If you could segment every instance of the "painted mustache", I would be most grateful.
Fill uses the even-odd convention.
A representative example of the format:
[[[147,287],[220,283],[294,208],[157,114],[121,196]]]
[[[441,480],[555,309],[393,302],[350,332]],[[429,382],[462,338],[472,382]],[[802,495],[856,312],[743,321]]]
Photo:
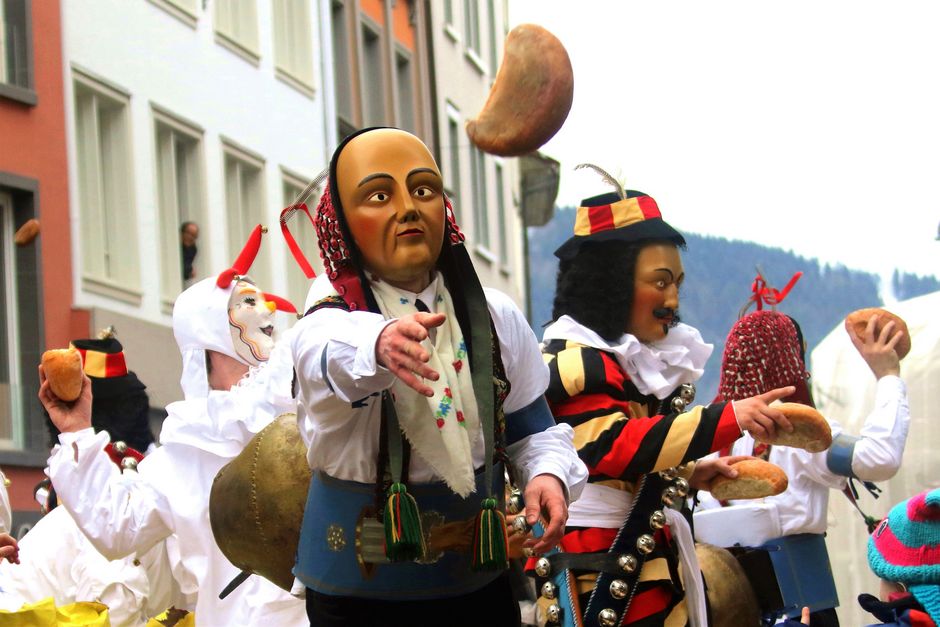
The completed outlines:
[[[658,319],[669,319],[668,327],[675,327],[681,320],[677,309],[667,308],[655,308],[652,313]]]

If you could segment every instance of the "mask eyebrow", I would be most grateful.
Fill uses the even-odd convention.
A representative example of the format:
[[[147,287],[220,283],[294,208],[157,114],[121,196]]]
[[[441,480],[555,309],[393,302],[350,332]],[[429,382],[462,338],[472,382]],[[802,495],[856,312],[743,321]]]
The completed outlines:
[[[239,291],[239,295],[252,294],[256,294],[257,290],[249,288],[244,288]]]
[[[660,271],[667,272],[670,276],[670,280],[674,280],[675,276],[671,269],[667,268],[657,268],[653,271]]]
[[[394,179],[391,175],[387,173],[380,173],[382,172],[369,175],[364,178],[358,183],[357,187],[360,187],[373,180],[381,178]]]
[[[436,177],[440,178],[440,174],[434,170],[430,168],[425,167],[417,168],[410,171],[405,179],[409,179],[414,175],[422,173],[428,173],[433,175]]]

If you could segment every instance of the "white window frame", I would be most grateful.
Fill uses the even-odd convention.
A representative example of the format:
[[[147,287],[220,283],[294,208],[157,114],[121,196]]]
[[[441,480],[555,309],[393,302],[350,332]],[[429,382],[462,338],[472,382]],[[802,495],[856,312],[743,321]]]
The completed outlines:
[[[199,8],[200,4],[199,0],[150,0],[148,1],[160,8],[190,27],[196,28],[199,16]]]
[[[290,220],[291,232],[317,276],[324,272],[322,261],[320,257],[316,233],[306,214],[297,214]],[[291,269],[287,273],[288,296],[301,313],[312,279],[307,279],[285,242],[284,246],[287,262]],[[291,204],[297,195],[306,187],[310,180],[281,167],[282,204],[285,208]],[[316,204],[322,189],[314,189],[307,202],[311,215],[315,216]],[[290,197],[285,193],[288,186],[296,191]]]
[[[457,29],[455,17],[459,11],[456,11],[454,5],[460,0],[444,0],[443,5],[443,14],[444,32],[453,42],[460,42],[460,35]]]
[[[359,25],[361,47],[359,65],[360,71],[362,122],[363,127],[386,124],[386,82],[395,78],[388,76],[387,68],[385,62],[385,52],[386,40],[384,30],[368,16],[360,14]],[[366,31],[375,38],[375,44],[378,51],[378,58],[376,63],[371,62],[366,53]],[[378,85],[371,88],[367,85],[373,77],[378,79]],[[370,69],[377,72],[377,77],[370,76]],[[376,111],[371,110],[370,106],[378,106]],[[373,116],[377,111],[379,116]],[[372,98],[373,94],[378,97]]]
[[[222,138],[223,160],[223,178],[226,227],[227,252],[226,257],[230,263],[236,259],[255,225],[266,224],[265,161],[260,155],[241,146],[230,140]],[[270,247],[262,246],[256,259],[249,272],[249,276],[256,281],[262,290],[270,290],[272,277]],[[233,223],[231,211],[233,203],[231,184],[229,177],[229,164],[232,160],[237,163],[238,200],[236,209],[239,221],[246,219],[244,224]],[[253,197],[246,203],[243,195],[245,169],[255,170],[256,177]]]
[[[213,17],[216,41],[239,56],[252,63],[258,65],[260,58],[258,31],[259,27],[257,7],[257,0],[215,0]],[[235,24],[239,19],[243,20],[241,24]]]
[[[486,69],[485,64],[481,56],[480,6],[478,0],[464,0],[464,22],[465,54],[467,58],[481,74],[486,74]]]
[[[511,269],[509,256],[510,252],[509,243],[509,229],[507,221],[506,200],[506,168],[502,159],[494,158],[494,187],[496,199],[497,229],[497,251],[501,272],[508,275]]]
[[[0,83],[6,83],[7,80],[6,75],[6,59],[7,51],[6,30],[5,7],[5,3],[1,0],[0,1]]]
[[[118,87],[107,83],[73,67],[73,76],[76,135],[76,161],[78,165],[80,230],[81,234],[82,286],[89,291],[137,305],[142,300],[136,208],[133,179],[134,174],[130,112],[130,94]],[[103,146],[100,129],[102,104],[116,111],[110,146]],[[93,134],[93,145],[88,145],[89,134]],[[90,105],[92,112],[86,110]]]
[[[161,308],[164,313],[171,313],[176,296],[186,287],[181,279],[182,265],[180,254],[172,254],[179,251],[181,223],[185,221],[195,221],[200,228],[199,252],[196,262],[197,267],[203,266],[211,258],[208,230],[204,151],[204,132],[201,127],[183,119],[156,105],[152,105],[155,155],[154,166],[160,249],[160,296]],[[193,154],[189,170],[188,198],[190,206],[183,209],[179,206],[179,183],[177,179],[178,167],[176,145],[181,140],[194,145],[192,149]],[[171,149],[168,153],[161,141],[162,132],[170,133]],[[168,171],[172,173],[173,181],[168,181],[163,178]],[[207,274],[200,271],[197,276]]]
[[[0,438],[0,449],[14,450],[23,449],[24,433],[24,420],[22,390],[22,379],[19,360],[20,352],[18,310],[16,299],[18,293],[17,286],[15,250],[13,239],[14,208],[11,195],[0,191],[0,235],[3,239],[3,274],[1,287],[5,290],[8,300],[6,304],[6,326],[0,331],[6,335],[8,353],[7,358],[7,365],[9,369],[9,385],[10,407],[0,407],[0,413],[9,410],[10,438]]]
[[[415,60],[411,52],[402,46],[396,44],[394,52],[394,75],[393,79],[396,83],[397,109],[397,114],[396,126],[412,133],[417,133],[416,91],[415,86],[415,75],[416,71]],[[402,81],[401,68],[402,62],[407,65],[407,81]],[[402,87],[407,88],[408,102],[404,102],[402,95]]]
[[[314,56],[310,4],[309,0],[272,0],[272,25],[274,44],[274,61],[278,77],[308,96],[314,96]]]
[[[461,225],[461,211],[462,201],[467,198],[462,189],[464,178],[462,174],[461,139],[464,135],[461,131],[461,118],[460,111],[448,100],[445,104],[447,125],[446,142],[447,165],[445,171],[445,188],[450,196],[454,207],[455,217],[457,224]]]
[[[470,148],[472,196],[474,225],[474,237],[477,251],[482,249],[484,257],[491,263],[494,259],[491,249],[490,222],[487,204],[486,157],[480,149],[471,144]]]

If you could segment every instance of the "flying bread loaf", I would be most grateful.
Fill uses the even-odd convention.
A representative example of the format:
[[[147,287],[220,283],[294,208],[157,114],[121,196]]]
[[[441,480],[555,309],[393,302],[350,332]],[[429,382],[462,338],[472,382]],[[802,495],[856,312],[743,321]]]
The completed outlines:
[[[826,450],[831,446],[832,440],[831,429],[828,422],[815,408],[799,403],[788,402],[772,406],[783,412],[794,428],[793,432],[788,433],[778,428],[774,438],[768,439],[757,437],[756,439],[767,444],[800,448],[814,453]]]
[[[553,137],[561,127],[569,113],[573,97],[573,73],[567,52],[559,40],[547,30],[534,24],[522,24],[511,30],[506,39],[503,58],[487,101],[476,119],[469,120],[466,125],[466,132],[473,143],[484,152],[501,156],[518,156],[535,151]]]
[[[845,328],[853,327],[858,335],[862,335],[871,317],[877,314],[879,318],[876,323],[874,334],[877,338],[886,324],[893,321],[895,325],[891,336],[898,331],[902,331],[902,335],[895,346],[895,350],[899,359],[903,359],[909,352],[911,348],[911,342],[909,330],[904,320],[896,315],[881,308],[865,308],[850,313],[845,320]]]

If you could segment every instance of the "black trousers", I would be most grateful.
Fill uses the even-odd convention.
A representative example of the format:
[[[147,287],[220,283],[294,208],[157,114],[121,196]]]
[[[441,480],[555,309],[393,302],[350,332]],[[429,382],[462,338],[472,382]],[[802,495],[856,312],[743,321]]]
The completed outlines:
[[[831,608],[811,613],[810,618],[810,627],[839,627],[839,621],[835,608]]]
[[[444,625],[451,627],[519,627],[521,623],[520,608],[513,596],[508,576],[504,573],[492,583],[467,595],[449,598],[411,601],[392,601],[376,600],[320,594],[308,588],[306,592],[306,607],[311,627],[437,627]]]

